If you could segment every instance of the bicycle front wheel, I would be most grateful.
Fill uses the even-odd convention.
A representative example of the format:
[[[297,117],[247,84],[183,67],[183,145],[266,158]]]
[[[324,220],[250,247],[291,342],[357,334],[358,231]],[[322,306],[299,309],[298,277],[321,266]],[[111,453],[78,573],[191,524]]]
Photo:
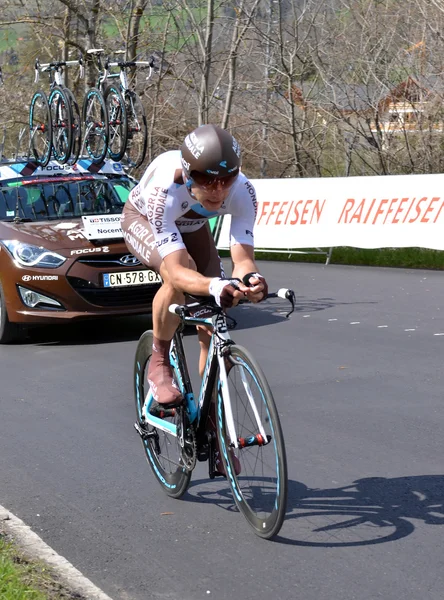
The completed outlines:
[[[33,96],[31,102],[29,112],[30,148],[30,152],[37,163],[42,166],[46,166],[50,160],[52,151],[52,124],[48,100],[46,94],[42,91],[37,91]]]
[[[283,523],[286,511],[288,482],[286,455],[282,430],[273,396],[264,374],[255,360],[247,350],[234,344],[231,348],[230,358],[226,362],[231,364],[228,370],[228,391],[232,410],[235,435],[239,447],[235,449],[228,430],[229,426],[220,387],[217,399],[217,425],[221,456],[233,494],[235,503],[257,535],[263,538],[269,539],[278,533]]]
[[[147,379],[148,364],[152,353],[153,334],[151,330],[145,332],[140,339],[136,351],[134,371],[134,385],[137,421],[138,428],[143,432],[141,439],[143,444],[146,458],[156,478],[167,495],[174,498],[180,498],[187,490],[191,477],[191,471],[185,468],[181,462],[181,450],[176,437],[151,425],[146,422],[144,404],[149,391],[149,385]],[[177,415],[162,420],[176,424]],[[179,383],[178,378],[175,380]]]
[[[65,164],[68,160],[71,154],[73,126],[73,120],[70,99],[61,87],[57,86],[52,89],[49,99],[49,103],[52,122],[52,131],[53,153],[56,160],[61,164]]]
[[[128,134],[126,146],[126,151],[125,155],[129,166],[133,168],[139,167],[142,163],[145,157],[147,148],[147,122],[144,108],[139,96],[133,92],[126,92],[125,99],[128,123]]]
[[[82,113],[84,126],[84,142],[85,148],[93,163],[98,164],[104,161],[107,152],[109,136],[109,131],[108,116],[104,99],[102,93],[96,88],[90,88],[84,98]]]

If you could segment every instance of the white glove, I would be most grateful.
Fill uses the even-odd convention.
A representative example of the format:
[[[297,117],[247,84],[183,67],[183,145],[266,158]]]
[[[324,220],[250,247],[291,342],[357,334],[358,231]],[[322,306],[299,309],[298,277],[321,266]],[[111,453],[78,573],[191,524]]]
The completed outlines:
[[[221,296],[225,287],[232,285],[232,281],[228,279],[223,279],[219,277],[214,277],[216,278],[211,279],[209,287],[209,292],[215,299],[217,306],[225,308],[225,301],[223,306],[221,302]]]

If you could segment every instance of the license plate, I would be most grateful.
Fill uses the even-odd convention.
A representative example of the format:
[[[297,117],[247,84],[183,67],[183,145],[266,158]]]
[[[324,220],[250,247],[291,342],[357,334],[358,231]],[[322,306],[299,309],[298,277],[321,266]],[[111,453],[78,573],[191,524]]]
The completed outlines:
[[[103,274],[103,283],[104,287],[114,287],[133,286],[150,284],[155,283],[161,283],[161,276],[152,270],[139,270],[137,271],[133,271],[109,273]]]

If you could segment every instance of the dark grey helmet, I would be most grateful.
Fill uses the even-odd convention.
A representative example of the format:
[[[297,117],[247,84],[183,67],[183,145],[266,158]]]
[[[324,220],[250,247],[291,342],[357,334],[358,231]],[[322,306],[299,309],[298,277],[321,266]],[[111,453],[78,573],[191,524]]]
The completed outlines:
[[[200,175],[209,178],[235,177],[239,172],[241,164],[241,153],[239,144],[233,136],[226,130],[211,124],[199,127],[186,136],[181,148],[181,162],[186,175],[197,179]]]

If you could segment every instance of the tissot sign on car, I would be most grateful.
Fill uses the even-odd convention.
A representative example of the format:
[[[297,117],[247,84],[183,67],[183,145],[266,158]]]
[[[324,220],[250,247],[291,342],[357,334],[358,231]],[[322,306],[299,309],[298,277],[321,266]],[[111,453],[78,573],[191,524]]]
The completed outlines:
[[[11,341],[17,337],[24,325],[61,322],[88,317],[150,313],[152,299],[159,286],[159,278],[157,274],[145,268],[128,250],[123,240],[120,225],[120,216],[129,192],[137,182],[125,174],[120,164],[109,160],[100,168],[86,160],[81,160],[73,167],[51,163],[42,168],[31,162],[0,162],[0,343]]]

